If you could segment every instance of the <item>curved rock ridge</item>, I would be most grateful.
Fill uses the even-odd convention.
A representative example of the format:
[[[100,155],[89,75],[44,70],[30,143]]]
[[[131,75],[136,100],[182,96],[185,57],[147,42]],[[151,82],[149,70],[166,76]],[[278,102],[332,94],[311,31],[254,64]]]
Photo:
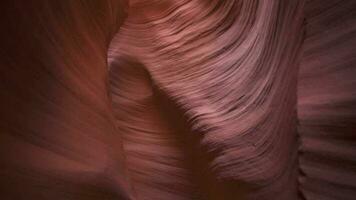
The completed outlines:
[[[137,182],[136,192],[139,198],[148,199],[169,199],[169,196],[192,199],[178,193],[184,188],[196,188],[192,195],[204,196],[209,199],[218,199],[215,195],[226,195],[222,199],[297,199],[297,156],[296,111],[296,95],[297,73],[303,35],[303,1],[272,1],[228,1],[149,1],[139,1],[131,2],[128,17],[111,44],[109,51],[109,64],[112,68],[113,101],[116,108],[118,127],[123,127],[125,146],[129,162],[128,167],[133,180]],[[157,87],[168,99],[173,104],[177,106],[189,130],[167,136],[166,125],[161,124],[164,120],[153,114],[157,108],[151,102],[152,90],[138,85],[146,85],[137,78],[142,75],[132,72],[126,72],[126,68],[135,68],[138,62],[151,79],[152,88]],[[195,167],[205,169],[201,174],[188,167],[190,158],[197,156],[184,150],[193,148],[205,157],[200,162],[203,166]],[[206,174],[212,176],[206,180],[215,185],[209,188],[197,180],[185,181],[189,172],[199,179]],[[187,138],[173,149],[171,139],[178,136]],[[192,137],[195,142],[186,142]],[[207,196],[208,191],[215,191]]]
[[[356,48],[356,2],[352,0],[163,0],[97,0],[23,1],[5,0],[1,2],[0,23],[0,199],[11,200],[37,199],[84,200],[110,199],[115,200],[338,200],[350,200],[356,197],[356,131]]]

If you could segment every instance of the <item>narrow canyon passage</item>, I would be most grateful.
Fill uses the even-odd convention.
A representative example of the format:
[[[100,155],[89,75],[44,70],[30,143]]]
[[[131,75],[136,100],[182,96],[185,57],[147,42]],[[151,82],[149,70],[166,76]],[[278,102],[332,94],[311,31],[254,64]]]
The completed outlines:
[[[351,0],[94,0],[28,1],[6,0],[1,3],[0,24],[0,199],[9,200],[48,199],[71,200],[240,200],[353,200],[356,196],[356,2]]]

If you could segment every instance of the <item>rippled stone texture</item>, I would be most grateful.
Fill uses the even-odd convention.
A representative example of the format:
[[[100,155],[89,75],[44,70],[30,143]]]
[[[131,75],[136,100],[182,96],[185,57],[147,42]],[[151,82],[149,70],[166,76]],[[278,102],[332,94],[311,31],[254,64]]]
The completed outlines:
[[[191,184],[197,188],[194,194],[210,199],[232,199],[240,198],[249,199],[297,199],[297,169],[296,94],[297,72],[303,33],[302,1],[285,2],[281,1],[268,2],[264,1],[213,1],[207,2],[197,1],[165,2],[158,1],[147,4],[139,2],[130,5],[129,16],[111,44],[108,63],[120,68],[122,60],[133,57],[147,70],[156,86],[185,114],[185,119],[192,131],[188,134],[195,138],[196,151],[206,156],[201,174],[189,171],[199,177],[208,174],[214,177],[207,179],[213,184],[219,185],[212,194],[206,195],[211,190],[192,180]],[[134,179],[148,187],[141,186],[137,189],[138,197],[145,199],[170,199],[156,194],[172,193],[171,187],[164,187],[168,184],[189,187],[189,184],[178,180],[189,172],[182,164],[184,159],[171,149],[152,151],[139,146],[145,132],[154,132],[156,127],[145,127],[144,130],[132,130],[135,134],[129,132],[128,159],[133,161],[128,166]],[[143,118],[141,114],[129,113],[125,117],[133,117],[137,120],[128,120],[124,118],[125,124],[129,121],[131,127],[141,123],[150,123],[162,121],[152,117]],[[154,183],[158,192],[152,193],[151,182],[158,176],[172,177],[172,169],[175,176],[166,180],[161,179]],[[154,161],[150,157],[167,156],[172,162]],[[144,145],[164,144],[164,142],[147,140]],[[127,87],[138,81],[128,80],[120,84]],[[149,165],[153,169],[162,169],[155,174],[146,169]],[[186,142],[180,149],[190,148],[191,143]],[[114,92],[122,94],[127,91],[123,88]],[[164,137],[158,130],[154,137]],[[124,106],[118,106],[116,112],[120,113]],[[195,155],[185,154],[185,160]],[[117,76],[125,76],[117,71]],[[124,123],[119,120],[119,128]],[[133,149],[132,141],[137,143]],[[135,105],[135,109],[144,107]],[[128,94],[123,97],[133,98]]]
[[[356,196],[355,160],[356,156],[355,127],[356,122],[355,19],[356,2],[349,0],[344,1],[332,0],[279,0],[269,1],[247,0],[132,0],[104,0],[88,1],[62,0],[32,2],[6,1],[2,4],[0,42],[0,96],[0,194],[3,199],[127,199],[150,200],[200,199],[215,200],[256,199],[260,200],[327,199],[351,199]]]

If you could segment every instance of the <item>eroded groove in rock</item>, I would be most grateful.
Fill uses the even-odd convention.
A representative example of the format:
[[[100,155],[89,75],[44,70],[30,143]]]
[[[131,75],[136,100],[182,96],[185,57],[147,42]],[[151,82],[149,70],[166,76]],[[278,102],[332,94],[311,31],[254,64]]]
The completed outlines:
[[[113,105],[117,120],[118,133],[123,136],[126,155],[127,164],[134,187],[135,192],[137,199],[213,199],[238,197],[240,196],[229,196],[229,193],[217,184],[217,180],[206,167],[209,160],[198,147],[198,137],[191,131],[190,126],[187,122],[182,111],[170,98],[153,83],[149,74],[144,66],[132,58],[121,57],[111,64],[110,75]]]
[[[155,96],[151,81],[146,69],[138,63],[127,59],[122,59],[111,65],[111,85],[113,104],[116,115],[119,132],[124,138],[124,147],[126,151],[126,157],[131,179],[134,185],[135,193],[138,199],[194,199],[193,193],[194,187],[189,180],[192,177],[186,169],[184,157],[182,136],[187,133],[181,132],[185,128],[178,127],[179,122],[170,120],[161,110],[158,100]]]
[[[215,177],[218,185],[231,195],[228,199],[234,199],[240,197],[244,199],[297,199],[297,174],[296,111],[296,90],[297,68],[303,34],[302,21],[303,1],[275,1],[271,2],[261,1],[198,1],[131,1],[128,18],[112,43],[109,52],[109,64],[113,65],[126,57],[133,57],[147,69],[155,85],[161,90],[182,109],[191,125],[191,134],[199,134],[198,148],[211,158],[207,168]],[[143,158],[135,163],[131,163],[131,167],[145,169],[138,162],[144,162]],[[169,174],[156,173],[158,177],[169,180]],[[148,180],[140,179],[148,185],[152,183]],[[178,160],[172,152],[170,159]],[[146,130],[135,130],[143,135]],[[137,109],[145,109],[138,105]]]
[[[356,61],[355,53],[356,49],[356,2],[351,0],[333,1],[326,1],[312,0],[307,2],[305,9],[307,24],[306,28],[307,32],[300,69],[298,89],[298,114],[299,122],[298,131],[301,137],[300,158],[300,167],[301,171],[300,184],[301,190],[306,199],[311,200],[328,199],[337,199],[350,200],[356,198],[356,133]]]

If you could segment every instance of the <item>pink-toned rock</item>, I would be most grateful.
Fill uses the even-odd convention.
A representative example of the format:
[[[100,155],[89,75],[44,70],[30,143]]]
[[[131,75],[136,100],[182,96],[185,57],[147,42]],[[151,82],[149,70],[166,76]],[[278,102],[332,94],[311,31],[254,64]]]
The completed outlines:
[[[4,0],[1,7],[0,61],[0,199],[89,199],[182,200],[196,199],[217,200],[296,200],[353,199],[356,195],[356,134],[356,70],[355,66],[356,26],[355,15],[356,5],[355,1],[313,0],[268,1],[248,0],[133,0],[129,1],[117,0],[74,1],[74,0],[24,2]]]

